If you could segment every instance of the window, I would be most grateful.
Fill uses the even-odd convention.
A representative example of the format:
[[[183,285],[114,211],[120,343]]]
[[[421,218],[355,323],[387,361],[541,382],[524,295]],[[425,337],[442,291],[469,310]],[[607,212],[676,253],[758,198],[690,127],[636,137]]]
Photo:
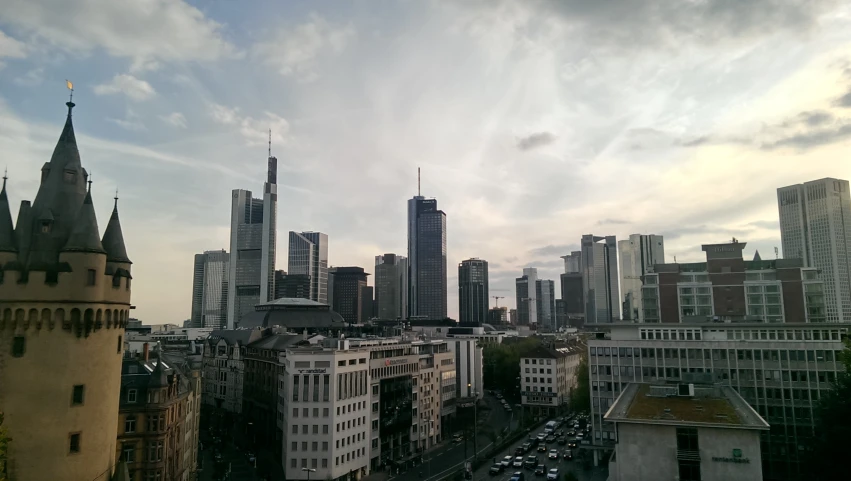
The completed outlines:
[[[129,403],[133,403],[137,402],[137,390],[135,389],[129,389],[127,395],[127,402]]]
[[[25,336],[15,336],[13,339],[12,353],[13,357],[22,357],[25,352]]]
[[[290,466],[291,464],[291,468],[297,468],[297,460],[296,458],[292,458],[291,461]]]
[[[81,433],[71,433],[69,436],[69,454],[76,454],[80,452],[81,448]]]
[[[82,405],[84,400],[84,385],[73,385],[72,401],[72,405]]]
[[[700,472],[700,461],[694,461],[678,460],[679,480],[682,481],[701,481]]]
[[[119,355],[122,351],[123,343],[122,336],[120,335],[118,336],[117,345],[117,353],[119,353]]]
[[[87,272],[87,284],[88,286],[92,286],[96,285],[96,270],[94,269],[88,269]]]
[[[135,416],[130,415],[132,416],[127,416],[125,419],[125,433],[134,433],[136,429],[136,420]]]
[[[690,450],[695,451],[699,450],[698,441],[698,434],[696,428],[676,428],[677,446],[677,450]]]
[[[116,287],[120,287],[120,279],[121,279],[118,275],[114,275],[112,279],[112,286],[118,288]]]
[[[122,447],[122,458],[125,462],[130,463],[135,462],[135,445],[131,444],[124,444]]]
[[[298,443],[294,441],[291,444],[291,451],[296,452],[298,451]]]
[[[328,466],[328,459],[323,458],[322,461],[322,468],[327,468]]]

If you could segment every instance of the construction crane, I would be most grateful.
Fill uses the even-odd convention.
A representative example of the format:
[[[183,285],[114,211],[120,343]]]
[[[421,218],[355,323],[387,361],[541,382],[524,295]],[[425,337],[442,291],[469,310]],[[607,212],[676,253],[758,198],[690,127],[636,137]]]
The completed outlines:
[[[499,299],[503,299],[506,297],[502,296],[490,296],[493,297],[495,299],[496,307],[496,308],[500,308],[499,307],[498,303]]]

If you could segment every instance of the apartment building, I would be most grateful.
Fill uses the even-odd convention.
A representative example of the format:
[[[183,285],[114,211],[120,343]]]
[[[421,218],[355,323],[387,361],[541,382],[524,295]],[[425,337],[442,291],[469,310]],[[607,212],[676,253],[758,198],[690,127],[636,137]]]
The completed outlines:
[[[521,393],[521,403],[525,409],[529,409],[532,413],[554,414],[563,409],[568,402],[570,391],[575,385],[577,369],[581,358],[581,352],[579,347],[573,345],[553,348],[540,345],[536,349],[520,359]]]
[[[801,479],[806,440],[814,434],[814,404],[844,368],[837,355],[844,347],[842,339],[848,335],[849,324],[829,323],[689,323],[672,325],[614,324],[607,338],[602,334],[588,341],[588,350],[593,434],[589,442],[598,456],[617,442],[617,430],[602,418],[628,383],[688,382],[697,376],[732,387],[771,425],[770,430],[761,434],[761,451],[764,479],[772,480]]]
[[[233,415],[241,415],[243,406],[244,362],[247,345],[261,337],[261,330],[216,330],[205,340],[202,359],[203,379],[203,404],[220,416]]]

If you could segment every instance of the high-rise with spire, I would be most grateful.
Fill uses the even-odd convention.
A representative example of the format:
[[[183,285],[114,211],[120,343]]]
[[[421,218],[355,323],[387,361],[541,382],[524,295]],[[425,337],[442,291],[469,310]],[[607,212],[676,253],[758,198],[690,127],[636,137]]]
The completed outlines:
[[[267,178],[262,199],[252,198],[252,191],[238,189],[232,190],[231,232],[230,239],[230,260],[228,266],[228,294],[227,329],[235,329],[244,315],[254,311],[255,305],[274,300],[274,282],[277,194],[277,159],[271,155],[271,147],[267,161]]]
[[[124,329],[129,316],[131,270],[118,215],[117,202],[101,239],[92,199],[90,176],[81,164],[72,121],[73,102],[69,102],[66,123],[50,159],[41,169],[41,182],[34,201],[22,201],[14,228],[7,196],[5,175],[0,198],[0,407],[10,439],[7,466],[9,479],[22,480],[68,479],[109,480],[115,470],[119,398]]]
[[[421,196],[419,190],[419,169],[418,172],[418,195],[408,200],[408,248],[409,276],[408,317],[424,317],[430,319],[442,319],[447,317],[447,269],[446,214],[437,208],[437,200]]]

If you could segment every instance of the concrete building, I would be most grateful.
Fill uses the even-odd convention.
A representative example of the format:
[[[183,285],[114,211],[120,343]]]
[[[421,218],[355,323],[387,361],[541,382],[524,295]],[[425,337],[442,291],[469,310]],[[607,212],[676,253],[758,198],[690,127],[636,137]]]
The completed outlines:
[[[408,200],[408,265],[409,269],[408,286],[408,317],[419,317],[431,319],[442,319],[447,317],[447,267],[446,214],[437,208],[437,199],[429,199],[418,195]]]
[[[288,274],[306,275],[310,276],[310,299],[317,302],[330,305],[331,301],[328,286],[329,281],[328,260],[328,234],[317,232],[303,232],[299,233],[290,231],[289,237]]]
[[[660,325],[636,324],[613,324],[610,336],[587,340],[591,391],[591,418],[593,435],[589,441],[599,450],[613,449],[617,436],[613,426],[602,418],[628,383],[689,383],[706,376],[713,382],[731,386],[771,425],[770,431],[761,433],[763,479],[790,480],[805,477],[807,453],[801,449],[813,434],[815,419],[814,406],[822,391],[829,390],[838,373],[845,371],[838,354],[845,347],[841,339],[848,334],[849,324],[821,323],[722,323],[715,322]]]
[[[126,356],[122,364],[117,436],[117,448],[114,454],[115,459],[126,463],[130,480],[170,479],[184,481],[192,481],[196,479],[202,385],[200,372],[194,371],[184,372],[164,358],[150,359],[147,349],[141,356]]]
[[[367,286],[367,276],[370,276],[360,267],[336,267],[330,274],[333,278],[333,301],[332,308],[335,312],[339,313],[348,324],[361,324],[363,311],[362,313],[363,292]]]
[[[475,334],[449,333],[446,341],[449,349],[454,355],[454,362],[456,369],[456,396],[460,398],[470,398],[475,397],[482,400],[484,396],[483,369],[483,348],[480,344]]]
[[[642,278],[652,271],[654,265],[665,263],[663,235],[651,235],[631,234],[627,240],[618,241],[618,251],[620,263],[620,283],[623,316],[623,320],[630,320],[634,322],[644,322],[642,300]]]
[[[790,322],[825,322],[824,283],[819,278],[818,269],[804,267],[800,259],[785,259],[744,261],[741,254],[747,244],[735,240],[731,243],[702,245],[702,249],[706,254],[706,263],[658,264],[654,267],[654,273],[645,274],[642,290],[643,320],[647,323],[676,323],[700,320],[762,321],[771,323]]]
[[[515,280],[516,295],[517,317],[516,325],[528,326],[537,324],[538,318],[536,299],[537,273],[537,268],[523,268],[523,275]]]
[[[196,254],[194,260],[192,300],[190,322],[190,327],[223,329],[227,324],[228,280],[230,255],[224,249],[217,251],[206,251],[201,254]]]
[[[135,354],[143,353],[146,343],[149,347],[159,344],[164,350],[181,352],[187,355],[195,355],[199,356],[202,354],[204,342],[215,329],[209,328],[193,328],[175,328],[168,331],[154,331],[146,332],[139,330],[126,330],[124,341],[125,352]]]
[[[577,369],[580,361],[581,351],[577,346],[563,346],[556,348],[539,345],[536,349],[520,359],[521,405],[535,414],[555,414],[561,411],[569,401],[570,390],[575,386]]]
[[[389,253],[375,257],[375,289],[376,315],[379,319],[405,319],[408,315],[408,261],[406,257]]]
[[[211,412],[223,419],[231,420],[237,415],[241,415],[243,406],[243,398],[246,346],[260,338],[262,334],[260,330],[221,330],[212,332],[205,342],[202,361],[203,377],[203,403],[210,408]]]
[[[274,299],[287,298],[297,298],[310,299],[311,277],[305,274],[288,274],[282,270],[275,270],[275,295]]]
[[[255,305],[273,300],[274,292],[274,273],[276,256],[277,174],[277,158],[270,155],[267,160],[267,175],[262,199],[253,199],[251,191],[236,189],[232,191],[229,274],[228,279],[228,308],[227,329],[234,329],[239,326],[243,316],[253,311]]]
[[[783,258],[803,259],[803,266],[817,269],[824,284],[824,297],[827,322],[851,322],[851,197],[848,180],[825,178],[800,184],[779,188],[777,192]]]
[[[719,386],[687,384],[673,385],[660,385],[629,383],[603,419],[613,424],[618,435],[615,454],[609,461],[609,481],[634,481],[676,479],[680,481],[719,480],[748,481],[763,479],[760,445],[760,434],[769,430],[769,425],[730,386]]]
[[[538,325],[539,329],[543,329],[551,332],[556,329],[556,323],[555,288],[553,280],[539,280],[536,281],[536,293],[535,297],[536,309],[538,317]]]
[[[582,282],[585,317],[584,322],[590,324],[610,323],[621,318],[621,301],[619,285],[617,254],[617,241],[615,236],[609,236],[601,237],[588,234],[582,236],[581,243]]]
[[[0,193],[0,383],[0,412],[4,413],[4,426],[13,442],[9,444],[6,462],[7,477],[21,481],[59,479],[111,479],[115,470],[122,354],[124,347],[123,337],[131,306],[131,264],[126,251],[116,204],[101,239],[87,171],[82,167],[72,120],[73,103],[69,101],[65,125],[49,161],[41,168],[39,188],[34,201],[22,200],[16,224],[13,228],[5,175]]]
[[[488,267],[488,262],[474,257],[461,262],[458,267],[459,311],[459,320],[462,325],[480,325],[487,322],[487,314],[489,306]]]

